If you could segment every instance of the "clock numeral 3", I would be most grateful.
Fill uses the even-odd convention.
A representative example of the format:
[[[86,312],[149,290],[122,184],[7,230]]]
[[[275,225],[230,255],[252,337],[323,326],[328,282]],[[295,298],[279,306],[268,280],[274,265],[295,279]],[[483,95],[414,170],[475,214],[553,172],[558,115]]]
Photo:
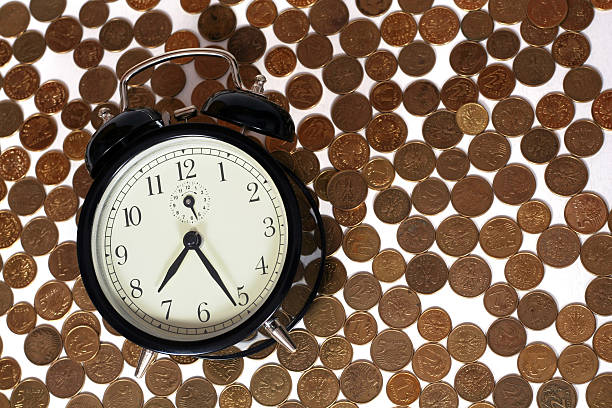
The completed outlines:
[[[259,261],[256,266],[255,270],[259,270],[263,271],[260,273],[263,275],[267,274],[267,271],[268,265],[265,264],[265,261],[263,256],[262,255]]]
[[[252,195],[250,199],[249,198],[249,203],[253,202],[260,201],[260,197],[258,195],[256,196],[258,189],[258,184],[254,182],[251,182],[247,184],[247,191],[252,192]]]
[[[155,183],[150,176],[147,179],[149,192],[149,196],[150,196],[163,193],[161,185],[161,180],[160,175],[157,175],[153,178],[157,181]]]
[[[210,312],[206,309],[203,307],[208,305],[207,304],[206,302],[202,302],[198,307],[198,317],[200,321],[204,323],[205,322],[209,321],[210,317]]]
[[[182,162],[184,163],[178,162],[176,163],[178,168],[179,180],[180,181],[187,179],[196,177],[196,173],[192,174],[195,165],[194,160],[190,159],[187,159]],[[183,171],[183,166],[187,171],[185,175],[184,176]]]
[[[271,237],[275,234],[276,230],[277,229],[273,226],[274,222],[272,217],[265,217],[263,221],[264,225],[266,225],[266,228],[264,232],[264,236],[267,237]]]
[[[167,304],[167,308],[168,307],[166,312],[165,319],[168,320],[170,312],[172,301],[173,300],[165,300],[161,302],[161,303],[162,308],[165,304]]]
[[[238,294],[238,305],[243,306],[245,306],[249,301],[249,297],[247,293],[242,292],[240,291],[244,289],[244,285],[237,288]]]
[[[136,206],[132,206],[129,210],[126,208],[123,209],[125,218],[125,226],[128,227],[132,226],[132,225],[136,226],[140,224],[141,220],[141,213],[140,209]]]
[[[124,265],[127,261],[127,250],[125,246],[123,245],[119,245],[115,250],[115,255],[122,260],[118,260],[117,263],[119,265]]]
[[[133,299],[134,298],[139,298],[142,296],[143,292],[141,288],[140,287],[140,280],[138,279],[132,279],[130,282],[130,286],[132,289],[131,294]]]

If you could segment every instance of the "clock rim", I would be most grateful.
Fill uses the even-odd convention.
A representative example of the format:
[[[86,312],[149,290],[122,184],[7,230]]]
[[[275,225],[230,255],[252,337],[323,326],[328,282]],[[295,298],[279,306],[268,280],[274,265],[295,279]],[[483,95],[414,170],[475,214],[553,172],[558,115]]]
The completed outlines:
[[[280,306],[291,286],[300,260],[301,236],[301,219],[296,197],[292,189],[288,176],[269,154],[254,142],[234,130],[216,125],[200,123],[181,123],[147,131],[131,142],[130,147],[108,152],[105,158],[106,163],[92,183],[82,206],[77,231],[77,256],[83,284],[91,300],[104,319],[116,330],[127,339],[150,350],[168,354],[199,355],[214,352],[237,343],[259,328]],[[164,339],[143,331],[129,322],[110,303],[104,294],[96,276],[91,248],[92,244],[93,220],[101,198],[117,172],[139,153],[159,143],[178,138],[196,136],[214,139],[230,144],[243,151],[257,162],[267,171],[278,190],[285,209],[287,220],[287,251],[284,264],[276,284],[264,303],[250,317],[228,332],[206,339],[187,341]]]

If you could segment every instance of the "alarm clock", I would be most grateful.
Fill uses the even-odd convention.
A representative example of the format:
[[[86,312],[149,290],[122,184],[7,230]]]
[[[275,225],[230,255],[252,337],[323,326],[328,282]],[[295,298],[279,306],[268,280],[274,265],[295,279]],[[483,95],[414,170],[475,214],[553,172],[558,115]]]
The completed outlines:
[[[104,319],[122,335],[144,349],[138,371],[142,374],[157,352],[213,358],[233,358],[253,353],[278,342],[290,350],[296,350],[287,331],[299,321],[316,294],[325,260],[325,237],[320,214],[310,192],[292,172],[274,159],[262,146],[243,134],[246,129],[284,141],[292,141],[295,136],[293,121],[287,112],[261,95],[265,78],[260,75],[252,89],[247,90],[241,80],[236,60],[230,53],[217,49],[197,48],[174,51],[143,61],[125,73],[120,82],[121,113],[114,117],[103,117],[105,122],[92,137],[87,148],[85,162],[93,181],[82,207],[77,234],[78,261],[84,285],[92,301]],[[243,133],[215,124],[187,122],[197,111],[196,107],[183,108],[174,113],[175,119],[150,109],[128,109],[127,104],[127,84],[135,74],[166,61],[191,56],[216,56],[228,60],[235,89],[217,92],[201,107],[201,112],[242,127]],[[283,322],[276,317],[292,286],[301,284],[296,270],[312,263],[318,273],[315,285],[308,286],[306,295],[300,290],[300,298],[306,300],[298,313]],[[302,233],[314,234],[318,247],[313,254],[302,255]],[[233,353],[212,353],[234,345]],[[303,227],[302,219],[314,220],[307,229]]]

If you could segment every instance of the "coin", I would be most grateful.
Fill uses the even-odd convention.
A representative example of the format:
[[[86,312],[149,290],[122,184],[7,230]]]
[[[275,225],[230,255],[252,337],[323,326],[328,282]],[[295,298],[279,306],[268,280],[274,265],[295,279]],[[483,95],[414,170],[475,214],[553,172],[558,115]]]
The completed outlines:
[[[490,326],[487,333],[487,340],[490,349],[495,353],[505,357],[514,355],[520,352],[525,347],[526,341],[526,331],[523,325],[519,321],[512,317],[505,317],[495,320]]]
[[[580,343],[586,341],[594,334],[596,327],[595,317],[592,311],[585,306],[584,305],[575,303],[567,305],[560,310],[556,320],[556,328],[561,338],[571,343]]]
[[[448,337],[448,351],[455,360],[465,363],[473,362],[479,359],[485,352],[487,344],[487,340],[483,332],[477,325],[470,323],[463,323],[456,326],[450,333]]]
[[[579,238],[575,232],[568,228],[563,226],[552,226],[545,230],[538,239],[537,246],[538,257],[546,264],[555,267],[563,267],[571,265],[579,256],[581,247]]]
[[[469,170],[469,161],[467,155],[460,149],[453,148],[443,151],[438,157],[436,163],[436,170],[441,177],[447,180],[456,181],[464,177]]]
[[[7,248],[11,246],[20,236],[22,231],[22,227],[21,223],[17,214],[10,210],[0,210],[0,231],[2,231],[0,234],[0,248]]]
[[[501,216],[502,217],[495,217],[487,221],[482,227],[480,233],[480,244],[483,250],[489,255],[496,258],[506,258],[516,253],[522,244],[522,232],[516,222],[510,218]]]
[[[311,115],[302,120],[298,127],[297,132],[298,139],[303,147],[311,151],[318,151],[327,147],[333,140],[335,131],[332,122],[326,117],[319,114]]]
[[[75,18],[68,16],[63,16],[52,21],[47,27],[45,35],[45,40],[48,48],[57,53],[64,53],[72,50],[80,43],[83,33],[83,29],[80,23]]]
[[[84,310],[90,311],[95,310],[95,306],[92,303],[83,285],[81,278],[77,277],[72,289],[73,296],[74,300],[78,307]]]
[[[415,41],[402,48],[398,56],[398,60],[397,61],[401,70],[405,73],[412,76],[421,76],[431,71],[435,64],[436,59],[435,52],[430,45],[421,41]]]
[[[417,80],[408,85],[403,94],[403,105],[410,114],[418,116],[425,116],[436,110],[440,101],[440,93],[435,84],[427,80]],[[433,132],[436,129],[429,129]]]
[[[68,311],[72,304],[72,295],[67,285],[60,281],[51,280],[39,287],[34,298],[34,306],[37,314],[45,320],[57,320],[64,316]],[[74,352],[79,353],[78,349]],[[77,347],[76,343],[74,346]]]
[[[484,214],[490,207],[493,201],[493,191],[490,185],[485,179],[478,176],[468,175],[455,184],[451,192],[451,202],[454,208],[462,215],[473,217]]]
[[[452,49],[449,58],[452,70],[461,75],[474,75],[481,71],[486,66],[487,60],[487,52],[483,46],[476,42],[466,41],[458,44]]]
[[[559,150],[559,140],[555,133],[545,128],[534,128],[521,138],[521,152],[526,159],[534,163],[539,164],[547,163],[556,157]]]
[[[44,38],[40,32],[32,30],[28,30],[21,34],[13,43],[13,54],[18,61],[22,63],[32,63],[40,59],[46,50],[46,44]]]
[[[37,211],[43,204],[46,195],[44,187],[39,181],[32,177],[26,177],[15,182],[8,192],[8,204],[11,210],[20,215],[30,215]]]
[[[357,206],[364,201],[367,195],[367,185],[362,175],[358,172],[354,170],[343,170],[333,175],[328,182],[327,191],[327,196],[334,207],[348,210]]]
[[[611,346],[612,338],[612,323],[608,322],[600,326],[595,333],[593,339],[593,347],[598,357],[608,362],[612,360]]]
[[[559,356],[558,361],[558,367],[560,372],[564,379],[574,384],[582,384],[592,380],[598,371],[599,363],[597,356],[589,346],[582,344],[573,344],[566,347]]]
[[[571,122],[575,113],[575,109],[572,100],[562,93],[549,93],[540,99],[536,107],[536,115],[541,124],[547,128],[558,129],[568,126]]]
[[[605,90],[595,99],[592,105],[591,110],[592,116],[596,123],[600,125],[604,129],[608,130],[612,129],[612,118],[611,114],[612,110],[612,90]],[[5,86],[5,93],[6,91],[6,84]]]
[[[344,395],[352,401],[359,403],[365,403],[374,399],[380,392],[383,386],[383,379],[379,369],[370,362],[365,360],[356,360],[344,369],[340,378],[340,387]]]
[[[36,326],[37,315],[33,306],[26,302],[20,302],[13,305],[8,311],[6,317],[6,323],[9,330],[16,334],[25,334],[32,330]]]
[[[508,259],[505,268],[505,276],[507,281],[516,288],[522,290],[529,290],[534,288],[541,282],[544,275],[544,266],[537,256],[529,252],[519,252]]]
[[[510,164],[499,170],[494,177],[493,184],[494,193],[499,200],[507,204],[514,205],[519,205],[529,200],[535,192],[536,186],[536,182],[535,177],[531,171],[527,167],[520,164]]]
[[[319,346],[315,338],[307,331],[299,329],[295,329],[290,332],[290,336],[296,346],[297,350],[293,353],[289,353],[285,348],[281,347],[277,349],[277,356],[280,363],[289,370],[298,372],[306,370],[314,364],[319,354]]]
[[[433,3],[433,0],[399,0],[398,2],[400,7],[405,11],[411,13],[416,14],[420,14],[424,12],[430,8]]]
[[[541,28],[551,28],[560,25],[564,20],[568,11],[567,1],[550,0],[541,2],[529,1],[527,5],[527,16],[532,23]]]
[[[19,133],[21,143],[26,149],[34,151],[43,150],[49,147],[55,139],[57,134],[57,125],[54,119],[50,115],[40,114],[35,114],[26,119],[21,126]]]
[[[449,284],[454,291],[461,296],[468,297],[474,297],[483,293],[489,286],[491,282],[491,270],[485,261],[474,255],[459,258],[451,267],[449,271]],[[475,246],[477,239],[476,234],[472,238]],[[465,220],[470,220],[465,218],[461,217]]]
[[[551,213],[549,207],[544,202],[535,200],[525,202],[521,205],[517,213],[517,222],[521,229],[529,233],[541,233],[550,225],[551,217]]]
[[[246,11],[246,17],[250,25],[259,28],[264,28],[273,24],[277,16],[277,8],[273,1],[269,0],[255,0],[249,5]],[[200,10],[196,12],[202,11]]]
[[[102,408],[102,404],[96,396],[90,393],[79,393],[72,397],[67,404],[65,408],[82,408],[80,407],[89,408]]]
[[[270,406],[279,404],[287,398],[292,388],[292,382],[288,372],[282,366],[275,364],[266,364],[257,369],[251,378],[250,389],[254,399],[259,403],[263,405]],[[272,389],[267,385],[273,382],[276,386]]]
[[[366,262],[375,256],[380,251],[380,237],[374,228],[366,224],[363,224],[350,228],[345,234],[342,243],[343,250],[348,258],[357,262]]]
[[[395,286],[386,291],[383,295],[378,305],[378,312],[384,323],[393,328],[404,328],[409,326],[417,320],[421,310],[421,304],[418,296],[415,291],[405,286]]]
[[[362,173],[366,181],[368,188],[376,190],[383,190],[389,187],[393,182],[395,174],[395,170],[390,162],[386,159],[382,157],[377,157],[370,160],[363,168]]]
[[[581,252],[581,260],[583,265],[589,272],[600,275],[606,275],[609,271],[609,260],[608,249],[611,243],[611,236],[608,234],[598,234],[588,238],[584,243]]]
[[[109,8],[106,2],[98,0],[94,0],[92,1],[88,1],[81,6],[79,13],[79,20],[84,27],[91,28],[96,28],[101,26],[107,21],[109,14]]]
[[[447,280],[448,274],[448,269],[444,260],[438,255],[432,252],[427,252],[414,256],[408,263],[405,274],[408,285],[418,293],[428,294],[436,292],[444,286]]]
[[[334,336],[326,339],[322,344],[320,348],[319,356],[324,366],[331,369],[342,369],[348,365],[352,361],[353,352],[351,344],[343,336]]]
[[[408,252],[415,253],[420,253],[425,251],[431,247],[435,240],[435,230],[432,224],[427,218],[420,216],[413,216],[403,221],[398,228],[396,236],[398,243],[402,249]]]
[[[566,129],[564,140],[566,148],[574,155],[581,157],[589,156],[597,153],[603,144],[603,132],[601,128],[591,121],[587,120],[580,120],[573,123]]]
[[[43,382],[36,378],[26,378],[19,383],[13,390],[11,394],[10,401],[11,406],[28,406],[27,404],[32,404],[36,407],[47,407],[49,404],[50,397],[48,389]]]
[[[568,226],[577,232],[585,234],[593,234],[602,228],[606,223],[608,215],[608,210],[606,204],[601,197],[594,193],[580,193],[571,197],[566,204],[564,214]]]
[[[377,334],[377,323],[375,318],[370,313],[363,311],[357,311],[350,315],[346,320],[344,326],[344,332],[345,338],[353,344],[362,345],[369,343]]]
[[[12,291],[10,287],[4,282],[0,280],[0,316],[6,314],[9,309],[13,306],[14,300],[14,296]]]
[[[381,112],[390,112],[396,109],[402,103],[402,91],[398,84],[392,81],[383,81],[374,85],[370,92],[370,101],[375,109]]]
[[[10,357],[4,357],[0,359],[0,367],[3,373],[3,377],[0,381],[0,389],[4,390],[13,388],[14,386],[18,384],[21,377],[21,370],[20,366],[16,360]]]
[[[609,298],[608,294],[610,289],[612,286],[612,278],[606,277],[599,277],[592,280],[585,291],[585,300],[589,308],[595,313],[602,315],[607,316],[612,314],[612,303]]]
[[[11,255],[6,261],[3,271],[3,277],[6,284],[13,288],[23,288],[28,286],[35,278],[37,274],[37,265],[32,256],[23,252],[18,252]]]
[[[391,402],[398,404],[405,405],[413,402],[417,400],[421,391],[419,380],[410,372],[398,372],[391,376],[387,383],[386,392]]]
[[[356,92],[352,92],[341,96],[334,100],[331,109],[332,120],[338,128],[345,132],[355,132],[360,130],[367,125],[371,118],[372,112],[372,108],[367,97],[360,93]],[[317,90],[317,102],[321,99]],[[317,80],[318,87],[320,85]]]
[[[88,70],[81,78],[79,84],[79,91],[83,100],[89,103],[100,103],[109,100],[115,92],[117,85],[117,80],[114,73],[109,69],[103,66],[99,66]]]
[[[555,66],[554,59],[548,51],[542,48],[536,47],[529,47],[521,50],[515,58],[513,64],[513,70],[517,80],[522,83],[529,86],[539,86],[549,81],[554,74]]]
[[[146,372],[145,382],[148,388],[154,395],[161,396],[168,396],[178,389],[182,382],[181,371],[177,363],[172,360],[167,358],[163,358],[155,361],[149,366]]]
[[[609,387],[612,382],[612,376],[608,373],[604,373],[599,375],[589,383],[586,392],[586,400],[588,405],[595,407],[600,406],[604,406],[610,403],[611,401],[609,394],[605,391],[609,389]]]
[[[557,367],[557,357],[553,349],[545,343],[534,342],[527,345],[519,354],[517,362],[518,369],[521,375],[530,382],[540,383],[550,380],[556,371]]]
[[[398,62],[394,54],[385,50],[378,50],[367,57],[365,64],[365,70],[368,76],[376,81],[386,81],[390,80],[397,70]]]
[[[555,322],[558,312],[557,304],[552,296],[546,292],[537,290],[526,293],[520,300],[517,311],[521,323],[532,330],[542,330],[548,327]]]
[[[553,42],[556,37],[559,30],[559,26],[555,26],[551,28],[545,28],[547,29],[540,28],[535,25],[528,19],[524,19],[520,27],[520,33],[523,39],[530,45],[539,47],[547,45]]]
[[[23,122],[23,113],[21,107],[16,103],[12,101],[4,100],[6,101],[0,101],[0,118],[2,119],[0,122],[0,137],[4,137],[9,136],[19,129]]]
[[[56,150],[50,150],[41,155],[35,166],[36,176],[43,184],[57,184],[64,180],[67,177],[70,170],[70,163],[68,158],[62,151]]]
[[[311,8],[309,13],[310,19],[310,23],[314,31],[322,35],[331,35],[337,33],[348,23],[349,13],[347,8],[343,1],[336,0],[323,0],[315,3]]]
[[[339,136],[333,140],[328,149],[328,157],[332,165],[339,170],[357,170],[365,166],[368,161],[370,154],[369,144],[364,137],[357,133],[347,133]]]
[[[471,402],[483,400],[493,392],[494,386],[494,378],[489,368],[485,365],[476,361],[475,363],[468,363],[459,368],[455,376],[454,387],[461,398]]]
[[[375,306],[380,299],[382,292],[380,284],[376,278],[372,274],[365,272],[360,272],[351,276],[344,286],[344,298],[347,304],[354,309],[359,310],[366,310]]]
[[[306,14],[301,9],[292,8],[284,11],[279,14],[274,21],[273,28],[274,33],[281,42],[288,43],[295,43],[300,41],[307,35],[309,27],[309,20]]]
[[[602,10],[608,10],[612,8],[605,0],[596,0],[592,1],[592,3],[595,8]]]
[[[0,35],[7,37],[15,37],[27,29],[30,19],[30,15],[26,6],[19,2],[15,1],[11,1],[4,4],[0,9]]]
[[[530,384],[526,380],[519,376],[514,374],[503,376],[496,384],[493,393],[493,399],[497,407],[529,407],[533,399],[533,392]]]
[[[96,40],[85,40],[80,43],[75,49],[73,53],[73,57],[75,64],[81,68],[86,69],[92,68],[98,66],[102,59],[103,58],[104,50],[100,43]]]
[[[5,75],[4,80],[4,93],[10,98],[14,100],[23,100],[27,99],[33,95],[39,87],[40,81],[40,76],[37,70],[33,66],[26,64],[13,66]]]
[[[344,285],[346,281],[347,273],[346,269],[342,262],[330,255],[325,261],[319,287],[319,293],[324,294],[332,294],[338,292]],[[305,270],[304,275],[307,284],[311,287],[313,287],[317,279],[320,266],[320,260],[317,259],[308,264]]]
[[[447,218],[440,223],[436,232],[436,241],[440,249],[445,253],[449,255],[458,257],[467,254],[473,250],[478,242],[478,229],[474,223],[468,218],[456,215]],[[457,265],[455,272],[460,273],[460,269]],[[488,287],[488,283],[485,288]]]
[[[95,330],[98,335],[99,335],[101,331],[101,327],[98,319],[93,313],[80,310],[70,314],[64,321],[61,331],[61,335],[63,340],[69,332],[74,328],[78,326],[88,326]]]
[[[356,19],[351,21],[341,30],[339,38],[341,48],[349,55],[355,57],[365,57],[373,53],[378,47],[381,37],[378,27],[370,19]]]
[[[150,9],[156,6],[159,2],[159,0],[127,0],[127,4],[132,8],[138,11],[145,11]]]
[[[2,39],[0,39],[0,66],[2,66],[6,64],[11,58],[13,54],[13,51],[11,46],[6,40]]]
[[[413,353],[413,347],[409,337],[403,331],[394,329],[386,329],[379,333],[372,342],[370,348],[370,356],[378,368],[388,371],[398,371],[405,367],[411,360]]]
[[[393,249],[384,249],[373,258],[372,265],[372,272],[379,281],[388,282],[392,282],[400,278],[404,274],[406,265],[403,256],[397,251]]]
[[[121,31],[121,40],[118,40],[113,48],[117,50],[125,49],[131,41],[133,30],[133,37],[141,46],[151,48],[157,47],[163,45],[169,38],[172,32],[172,19],[165,13],[158,10],[144,12],[136,21],[132,29],[131,25],[122,24],[120,29],[118,26],[113,28],[114,31]]]
[[[515,56],[519,52],[520,46],[520,40],[513,30],[507,29],[498,29],[491,34],[487,40],[486,48],[488,53],[494,58],[501,60],[507,60]]]
[[[437,382],[429,384],[423,389],[419,398],[419,403],[421,408],[434,408],[438,407],[443,408],[454,408],[458,407],[458,396],[456,391],[447,382]]]
[[[429,341],[439,341],[447,337],[451,330],[452,324],[450,317],[444,309],[437,307],[432,307],[422,312],[418,319],[417,326],[420,335],[425,339]]]
[[[84,369],[80,363],[74,361],[69,358],[62,358],[52,363],[47,372],[45,382],[50,393],[55,396],[61,398],[68,398],[74,396],[82,387],[84,383],[85,377]]]
[[[343,326],[346,317],[344,309],[341,303],[335,298],[327,296],[322,296],[315,299],[304,316],[304,324],[309,331],[315,335],[322,337],[327,337],[336,333]]]
[[[516,84],[515,73],[504,64],[491,64],[481,70],[478,76],[477,82],[480,93],[485,97],[489,99],[498,100],[508,97],[512,92]]]
[[[298,109],[309,109],[316,105],[320,100],[322,96],[322,87],[318,79],[313,75],[306,73],[302,73],[293,77],[288,81],[285,92],[290,103],[290,104]]]
[[[434,170],[436,160],[432,148],[421,142],[413,141],[405,144],[398,149],[394,157],[394,166],[398,174],[401,177],[407,180],[416,181],[424,179]]]
[[[91,134],[85,130],[75,130],[67,135],[64,139],[63,146],[63,150],[67,157],[72,160],[83,160],[85,156],[86,150],[88,143],[91,138]]]
[[[457,16],[452,9],[446,7],[438,6],[427,10],[423,15],[419,21],[419,32],[424,40],[430,43],[437,45],[445,44],[453,40],[459,32],[459,21]]]
[[[415,351],[412,361],[412,367],[416,376],[425,381],[430,382],[438,381],[445,377],[449,373],[451,366],[451,359],[447,350],[441,345],[437,343],[425,343]]]
[[[411,208],[411,201],[409,195],[402,189],[398,187],[392,187],[378,193],[374,200],[373,207],[375,213],[378,219],[385,223],[394,224],[398,223],[405,219],[409,215]]]
[[[396,11],[385,16],[381,23],[380,30],[382,39],[389,45],[401,47],[407,45],[413,41],[417,31],[417,26],[412,14],[400,11]]]
[[[386,0],[378,1],[374,3],[368,1],[362,0],[357,0],[356,5],[359,11],[364,15],[372,17],[380,15],[387,11],[391,5],[391,0]]]
[[[440,99],[447,109],[453,111],[457,111],[457,109],[466,103],[472,102],[476,102],[478,97],[478,89],[476,83],[469,78],[458,76],[457,77],[453,77],[447,80],[442,87],[440,93]]]
[[[584,64],[590,55],[591,48],[587,38],[580,33],[572,32],[564,32],[555,39],[552,46],[552,54],[555,61],[560,65],[571,68],[575,68]]]
[[[458,126],[462,132],[471,135],[476,135],[484,131],[488,124],[489,118],[486,110],[481,104],[471,102],[463,105],[457,110],[456,117],[456,121]]]
[[[134,380],[127,378],[118,378],[107,387],[104,393],[102,401],[105,408],[138,408],[143,406],[144,398],[142,390],[138,384]],[[177,406],[181,407],[178,402],[179,396],[177,392]],[[205,405],[201,405],[200,406],[205,407]]]
[[[228,386],[223,389],[219,396],[219,407],[222,408],[242,408],[240,407],[248,408],[252,405],[252,397],[250,392],[246,386],[239,384],[235,383]]]
[[[338,395],[340,387],[337,379],[334,373],[329,369],[322,367],[313,367],[301,375],[297,384],[297,390],[300,400],[306,404],[306,406],[316,408],[323,408],[335,401]]]
[[[499,101],[495,106],[492,112],[492,123],[496,130],[502,134],[511,137],[523,135],[529,131],[534,121],[534,112],[529,102],[520,97],[511,97]]]
[[[322,74],[323,81],[328,89],[333,92],[339,94],[346,94],[356,89],[362,81],[363,77],[363,68],[356,58],[345,55],[340,55],[331,60],[323,69]]]
[[[96,106],[91,113],[90,118],[92,126],[97,130],[103,123],[100,113],[101,109],[109,109],[110,115],[114,117],[120,113],[119,107],[116,103],[112,102],[107,102],[105,103],[101,103]]]
[[[476,9],[468,12],[463,18],[461,22],[461,31],[468,40],[480,41],[486,39],[492,33],[494,24],[492,19],[488,12]]]

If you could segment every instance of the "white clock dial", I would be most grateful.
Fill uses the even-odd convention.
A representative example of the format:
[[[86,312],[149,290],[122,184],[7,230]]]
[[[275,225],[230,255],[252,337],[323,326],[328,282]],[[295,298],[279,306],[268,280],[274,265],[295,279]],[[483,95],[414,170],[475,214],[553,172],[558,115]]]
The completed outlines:
[[[226,142],[202,137],[186,136],[160,143],[138,154],[120,169],[103,194],[93,219],[92,250],[96,275],[105,296],[116,310],[129,322],[147,333],[170,340],[191,341],[215,337],[236,327],[260,308],[277,283],[285,261],[288,229],[285,209],[278,188],[264,168],[245,152]]]

